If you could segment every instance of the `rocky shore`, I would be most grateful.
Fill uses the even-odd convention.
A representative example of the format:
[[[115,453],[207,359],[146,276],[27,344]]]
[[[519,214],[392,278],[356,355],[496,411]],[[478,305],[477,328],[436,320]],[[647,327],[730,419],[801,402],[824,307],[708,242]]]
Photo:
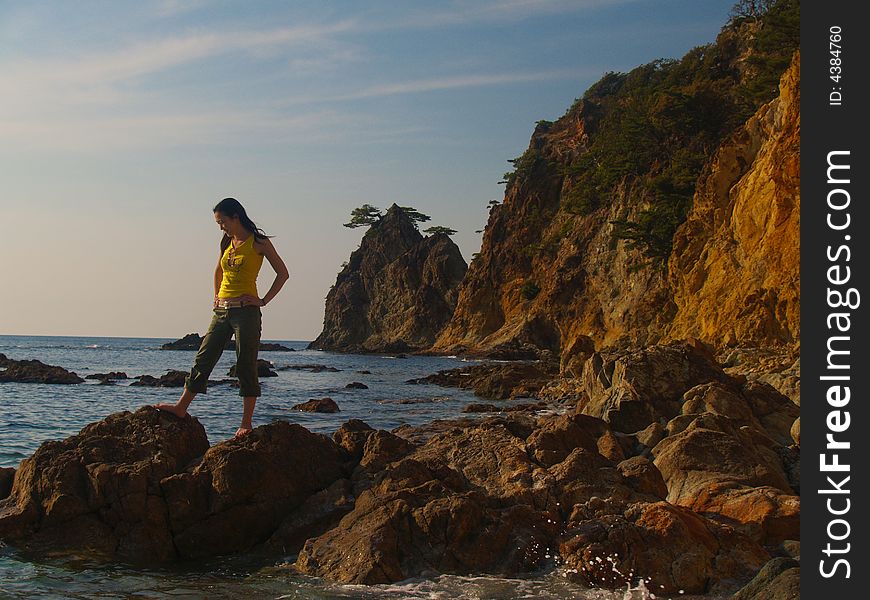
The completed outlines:
[[[149,407],[113,414],[63,441],[46,442],[13,473],[10,494],[0,501],[0,539],[28,555],[84,554],[98,559],[144,565],[243,552],[289,561],[287,569],[340,582],[371,584],[444,574],[538,574],[557,568],[579,584],[615,588],[644,578],[648,587],[666,593],[721,593],[736,590],[799,538],[799,439],[791,437],[798,406],[767,383],[726,372],[708,353],[689,344],[675,342],[630,352],[592,355],[585,364],[563,415],[508,412],[476,419],[462,418],[421,427],[377,431],[358,419],[346,422],[329,437],[283,421],[261,426],[244,438],[209,445],[202,425],[193,417],[178,419]],[[767,578],[793,583],[790,564],[772,569]]]

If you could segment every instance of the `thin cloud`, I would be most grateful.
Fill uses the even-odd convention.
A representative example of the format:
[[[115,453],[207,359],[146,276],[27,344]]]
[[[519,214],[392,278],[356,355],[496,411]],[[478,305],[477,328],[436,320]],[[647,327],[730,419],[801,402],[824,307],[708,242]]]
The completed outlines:
[[[548,71],[529,73],[473,74],[439,78],[380,84],[342,95],[321,100],[339,101],[352,100],[457,89],[498,85],[507,85],[534,82],[585,77],[596,74],[598,70],[581,71],[577,70],[554,70]]]

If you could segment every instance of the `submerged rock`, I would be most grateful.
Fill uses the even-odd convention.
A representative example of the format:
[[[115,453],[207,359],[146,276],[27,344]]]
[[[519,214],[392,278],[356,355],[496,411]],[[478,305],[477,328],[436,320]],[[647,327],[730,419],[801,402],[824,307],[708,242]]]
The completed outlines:
[[[467,389],[473,389],[475,394],[486,399],[500,400],[518,397],[536,397],[541,390],[558,372],[558,366],[552,363],[525,362],[521,363],[493,364],[474,365],[460,368],[440,371],[435,374],[407,381],[411,384],[425,383]]]

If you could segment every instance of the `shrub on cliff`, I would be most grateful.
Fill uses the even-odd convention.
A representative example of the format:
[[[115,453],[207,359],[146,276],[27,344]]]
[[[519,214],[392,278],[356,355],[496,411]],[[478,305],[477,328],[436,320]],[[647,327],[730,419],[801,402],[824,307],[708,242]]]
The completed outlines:
[[[704,164],[726,136],[775,95],[777,83],[799,41],[799,0],[740,2],[716,43],[694,48],[681,59],[659,59],[625,73],[607,73],[573,104],[568,114],[582,114],[591,136],[586,150],[560,170],[568,182],[561,206],[566,213],[586,215],[607,204],[618,185],[627,182],[636,204],[643,207],[634,217],[614,220],[614,238],[627,240],[631,246],[639,249],[648,261],[665,261],[670,253],[673,235],[689,212],[696,182]],[[508,184],[531,171],[539,159],[532,149],[512,161],[517,169],[504,177]]]

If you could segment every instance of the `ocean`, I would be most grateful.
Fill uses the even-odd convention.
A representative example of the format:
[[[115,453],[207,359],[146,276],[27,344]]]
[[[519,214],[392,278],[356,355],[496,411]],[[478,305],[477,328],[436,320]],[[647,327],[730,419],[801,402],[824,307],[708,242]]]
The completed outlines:
[[[558,567],[536,577],[510,578],[458,576],[446,575],[430,580],[408,580],[394,584],[370,586],[343,585],[291,574],[280,566],[295,557],[277,559],[274,565],[250,564],[244,556],[223,557],[159,569],[134,569],[126,566],[94,564],[86,558],[29,560],[19,555],[13,547],[0,544],[0,599],[21,598],[253,599],[258,598],[311,599],[352,598],[430,599],[455,598],[512,600],[522,598],[602,600],[656,599],[654,592],[641,589],[610,591],[588,589],[568,581]],[[273,362],[279,377],[260,378],[263,395],[258,399],[253,421],[254,427],[280,419],[299,424],[314,432],[330,434],[349,419],[360,419],[377,429],[392,429],[403,424],[418,425],[437,419],[476,415],[461,413],[466,403],[483,401],[468,390],[409,384],[405,381],[469,363],[454,357],[434,357],[343,354],[306,350],[306,341],[263,340],[282,343],[294,352],[261,352],[259,357]],[[84,426],[119,411],[133,411],[146,404],[175,401],[181,388],[130,387],[131,379],[106,386],[89,379],[85,384],[67,385],[0,383],[0,467],[16,467],[45,441],[62,439],[79,432]],[[36,359],[74,371],[81,377],[100,372],[123,371],[130,377],[147,374],[158,377],[170,369],[189,371],[195,351],[160,351],[160,346],[171,339],[156,338],[0,336],[0,352],[12,359]],[[203,423],[211,445],[232,437],[241,420],[242,404],[236,388],[221,384],[196,397],[188,411]],[[292,411],[292,405],[328,395],[340,406],[340,412],[329,414]],[[234,351],[225,351],[210,379],[222,379],[234,362]],[[310,363],[333,367],[339,371],[313,372],[280,368]],[[363,382],[369,389],[346,389],[347,383]],[[517,398],[505,405],[529,401]]]

